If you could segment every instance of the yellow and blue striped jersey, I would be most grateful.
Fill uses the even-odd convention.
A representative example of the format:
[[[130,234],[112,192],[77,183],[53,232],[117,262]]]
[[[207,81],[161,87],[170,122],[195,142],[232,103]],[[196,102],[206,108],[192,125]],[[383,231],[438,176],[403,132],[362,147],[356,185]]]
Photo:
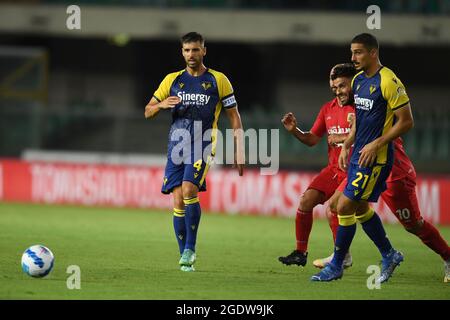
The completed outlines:
[[[199,76],[192,76],[185,70],[180,71],[168,74],[161,83],[153,95],[158,101],[162,101],[170,96],[178,96],[182,101],[172,109],[172,122],[171,129],[169,133],[169,140],[175,130],[180,129],[185,129],[190,131],[192,140],[201,138],[205,143],[204,137],[196,136],[194,131],[194,127],[198,128],[201,124],[201,130],[196,130],[201,134],[210,129],[217,129],[217,124],[222,108],[233,108],[237,105],[232,86],[227,77],[222,73],[209,68],[204,73]],[[213,131],[211,138],[213,145],[213,155],[215,144],[215,135]],[[169,152],[173,144],[169,141]]]
[[[367,77],[363,70],[354,76],[352,83],[352,87],[356,112],[356,132],[354,148],[351,159],[351,163],[357,164],[359,159],[359,151],[367,144],[373,141],[382,135],[393,126],[395,120],[394,115],[394,111],[408,104],[409,100],[403,84],[393,71],[385,67],[381,67],[375,75]],[[375,164],[390,164],[393,160],[393,151],[392,142],[382,147],[378,152]]]

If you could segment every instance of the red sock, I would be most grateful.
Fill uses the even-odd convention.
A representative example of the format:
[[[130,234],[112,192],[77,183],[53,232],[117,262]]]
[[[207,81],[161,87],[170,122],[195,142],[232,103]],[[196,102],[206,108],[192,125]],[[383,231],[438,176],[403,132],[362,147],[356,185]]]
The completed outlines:
[[[416,234],[422,241],[426,245],[442,257],[446,262],[450,257],[450,249],[446,241],[442,237],[437,229],[431,224],[426,221],[425,220],[422,229]]]
[[[297,209],[296,218],[296,236],[297,250],[303,252],[307,252],[308,241],[312,226],[313,221],[312,212],[304,212]]]
[[[331,230],[333,234],[333,238],[334,242],[336,241],[336,237],[339,224],[337,214],[337,212],[330,211],[331,216],[329,218],[329,225]]]

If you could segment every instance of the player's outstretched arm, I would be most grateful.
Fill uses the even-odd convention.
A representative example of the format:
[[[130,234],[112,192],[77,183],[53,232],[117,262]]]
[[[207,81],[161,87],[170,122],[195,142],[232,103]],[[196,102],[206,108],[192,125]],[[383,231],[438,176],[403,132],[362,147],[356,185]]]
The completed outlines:
[[[240,176],[242,177],[245,163],[245,158],[244,137],[243,128],[240,115],[237,106],[236,107],[225,109],[231,125],[234,131],[234,144],[235,156],[234,163],[235,161],[234,167],[237,167]]]
[[[151,98],[150,102],[146,105],[144,114],[146,119],[151,118],[157,115],[161,109],[166,109],[173,108],[182,100],[178,97],[174,96],[171,96],[160,102],[154,97]]]
[[[282,119],[281,121],[286,130],[296,137],[298,140],[308,146],[312,146],[316,145],[320,140],[320,137],[317,136],[310,132],[304,132],[297,127],[297,121],[293,113],[289,112],[290,113],[285,114]]]
[[[400,108],[394,111],[394,115],[396,119],[396,123],[380,137],[368,144],[363,147],[360,152],[359,165],[362,167],[371,166],[376,159],[377,151],[382,147],[408,131],[413,128],[414,124],[413,115],[412,117],[411,107],[409,103]]]

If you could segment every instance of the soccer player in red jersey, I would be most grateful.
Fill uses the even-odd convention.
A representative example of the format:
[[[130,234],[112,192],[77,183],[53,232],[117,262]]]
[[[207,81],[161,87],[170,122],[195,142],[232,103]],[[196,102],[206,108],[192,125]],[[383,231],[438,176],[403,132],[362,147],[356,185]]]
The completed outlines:
[[[444,262],[444,282],[450,283],[450,248],[437,229],[430,223],[422,218],[419,207],[416,192],[416,171],[411,161],[404,150],[402,138],[398,138],[393,141],[394,145],[394,162],[392,171],[386,182],[388,188],[381,195],[381,197],[407,231],[415,235],[427,246],[432,250],[441,256]],[[337,201],[340,195],[344,190],[347,180],[346,178],[336,190],[335,195],[330,199],[327,214],[332,231],[335,236],[337,230],[338,220],[336,211]],[[313,263],[316,267],[321,268],[325,267],[332,259],[333,255],[329,257],[315,260]],[[351,257],[348,253],[349,260]]]
[[[416,171],[403,146],[403,140],[399,137],[393,141],[394,151],[394,160],[391,173],[386,181],[387,188],[381,195],[381,197],[407,231],[415,235],[427,246],[432,250],[441,256],[444,261],[444,282],[450,282],[450,248],[437,229],[430,223],[422,218],[419,207],[416,192]],[[334,239],[335,241],[338,225],[337,208],[337,200],[344,190],[347,182],[347,178],[345,178],[336,190],[335,194],[330,198],[327,210],[327,215]],[[333,259],[333,254],[326,258],[318,259],[313,262],[314,266],[321,268],[325,267]],[[348,253],[344,262],[344,267],[350,266],[352,262],[351,255]]]
[[[332,100],[323,105],[317,117],[313,126],[309,132],[303,132],[297,126],[297,121],[295,117],[292,113],[288,113],[283,117],[282,122],[285,128],[303,143],[309,146],[313,146],[317,144],[323,135],[327,133],[328,143],[328,153],[329,161],[327,166],[314,179],[308,188],[301,197],[299,206],[296,215],[295,225],[296,233],[296,249],[291,252],[288,256],[279,257],[279,261],[286,265],[290,265],[295,264],[304,266],[307,261],[307,249],[309,236],[311,231],[313,218],[312,213],[315,206],[325,203],[334,193],[336,189],[346,177],[346,173],[338,168],[338,160],[342,143],[345,139],[350,131],[349,117],[354,113],[353,100],[351,92],[351,80],[357,71],[351,63],[337,65],[333,68],[330,75],[334,79],[338,78],[342,80],[339,84],[340,93]],[[338,88],[333,88],[330,82],[333,92]]]

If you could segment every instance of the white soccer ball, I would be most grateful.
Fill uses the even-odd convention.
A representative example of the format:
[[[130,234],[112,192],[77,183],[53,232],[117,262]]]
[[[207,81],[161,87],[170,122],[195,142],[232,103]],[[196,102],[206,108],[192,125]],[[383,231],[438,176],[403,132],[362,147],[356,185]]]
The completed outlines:
[[[22,256],[22,268],[24,272],[30,276],[35,277],[43,277],[49,274],[53,267],[54,263],[54,256],[52,252],[46,247],[41,245],[34,245],[25,250]]]

